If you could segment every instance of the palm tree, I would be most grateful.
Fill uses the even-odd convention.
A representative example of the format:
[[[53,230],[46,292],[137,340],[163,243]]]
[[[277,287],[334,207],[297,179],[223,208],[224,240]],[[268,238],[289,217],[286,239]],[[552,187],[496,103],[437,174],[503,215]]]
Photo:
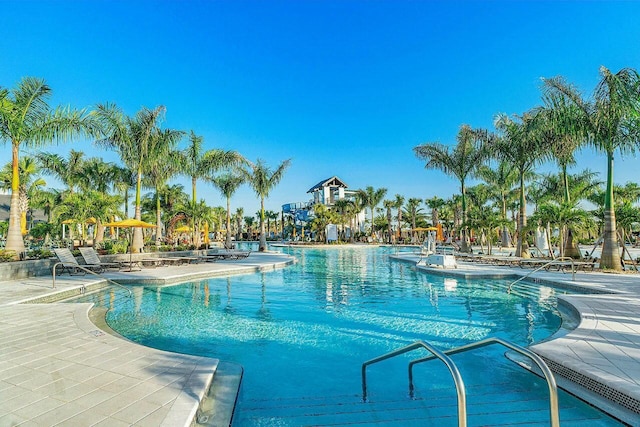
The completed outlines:
[[[338,214],[338,216],[341,228],[341,233],[342,237],[345,237],[345,225],[346,221],[352,218],[353,214],[352,215],[353,205],[353,201],[344,198],[342,199],[336,200],[333,206],[334,211]],[[351,238],[353,235],[353,227],[351,230]]]
[[[182,153],[182,157],[180,166],[183,174],[191,179],[192,191],[192,205],[195,206],[197,198],[196,193],[196,188],[197,180],[206,178],[211,180],[216,172],[226,168],[240,165],[244,160],[242,156],[234,150],[226,151],[218,149],[211,149],[204,152],[204,138],[191,131],[189,135],[189,143],[186,149]],[[194,233],[196,233],[195,226]]]
[[[257,162],[249,165],[250,170],[244,170],[243,174],[249,184],[260,199],[261,204],[260,213],[260,236],[259,251],[266,251],[266,236],[264,226],[264,221],[265,217],[264,210],[264,199],[268,196],[270,192],[280,181],[291,162],[291,159],[284,160],[273,172],[262,160],[258,158]]]
[[[51,95],[51,89],[42,78],[24,77],[13,90],[0,89],[0,141],[10,142],[12,147],[12,173],[9,227],[5,246],[6,250],[15,252],[15,258],[19,259],[19,254],[24,252],[25,248],[20,225],[19,200],[20,181],[19,176],[19,150],[23,147],[39,147],[55,141],[62,142],[70,140],[80,136],[92,136],[98,134],[98,128],[92,116],[84,110],[76,110],[69,107],[59,107],[54,110],[48,105],[48,100]]]
[[[184,132],[175,130],[165,129],[153,133],[149,146],[148,155],[143,165],[144,171],[150,183],[155,190],[156,208],[156,245],[159,246],[162,239],[162,231],[161,208],[160,192],[167,180],[179,172],[180,153],[175,149],[179,139],[183,136]]]
[[[462,125],[457,136],[457,145],[450,150],[448,146],[437,143],[428,143],[420,145],[414,148],[414,152],[418,158],[426,161],[425,168],[430,169],[438,169],[445,173],[458,179],[461,187],[462,203],[462,222],[466,222],[466,180],[473,177],[477,168],[481,166],[487,157],[487,151],[484,147],[484,143],[489,139],[486,130],[474,129],[467,125]],[[469,251],[468,237],[463,227],[462,251]]]
[[[21,234],[26,235],[30,227],[27,223],[27,214],[31,211],[30,206],[31,199],[36,198],[46,184],[45,180],[38,176],[40,170],[37,163],[34,158],[25,156],[19,160],[19,177],[20,181],[19,192],[19,209]],[[0,173],[0,189],[5,190],[11,189],[12,175],[12,163],[7,163]]]
[[[365,208],[369,207],[371,215],[371,232],[370,236],[373,238],[375,234],[374,219],[374,210],[377,205],[382,201],[386,194],[387,190],[386,188],[375,189],[371,186],[367,186],[364,190],[361,189],[357,190],[356,194],[362,205]]]
[[[499,160],[507,162],[514,166],[518,172],[519,188],[519,201],[518,234],[516,256],[528,257],[529,253],[524,244],[524,231],[526,227],[526,203],[525,180],[527,175],[534,167],[548,158],[551,154],[549,142],[537,133],[535,117],[536,110],[518,117],[511,118],[503,114],[497,116],[495,123],[496,128],[503,134],[492,143],[492,151]]]
[[[225,248],[229,249],[232,247],[231,232],[231,215],[230,200],[233,195],[244,182],[244,177],[239,175],[235,175],[228,173],[214,178],[212,180],[213,185],[219,189],[226,199],[226,231]]]
[[[86,177],[85,173],[87,168],[85,155],[82,151],[70,150],[67,160],[56,153],[43,152],[36,154],[36,158],[40,164],[44,174],[51,175],[60,180],[67,188],[69,192],[73,194],[83,186],[83,182]]]
[[[97,106],[96,115],[102,126],[103,138],[97,141],[98,145],[116,151],[127,168],[135,172],[136,176],[135,219],[141,220],[141,193],[142,177],[145,170],[145,165],[151,153],[154,135],[158,130],[160,121],[166,110],[162,105],[152,110],[144,107],[133,117],[127,117],[115,104],[101,104]],[[131,252],[141,252],[144,245],[141,228],[134,228]]]
[[[416,198],[409,198],[406,204],[405,214],[404,216],[410,221],[412,232],[411,240],[414,244],[417,240],[417,235],[415,230],[417,221],[422,216],[420,205],[422,203],[422,199]]]
[[[386,211],[386,216],[388,240],[388,244],[393,244],[392,218],[392,209],[396,207],[396,200],[384,200],[383,205]]]
[[[507,203],[509,195],[516,183],[518,177],[515,167],[507,161],[500,161],[495,169],[485,166],[480,167],[477,172],[477,176],[486,182],[492,190],[492,192],[496,194],[500,208],[501,218],[503,223],[501,231],[501,247],[508,248],[512,246],[511,237],[508,224],[507,215]]]
[[[404,203],[405,197],[399,194],[395,194],[395,206],[397,209],[397,241],[401,241],[400,240],[402,236],[402,207]]]
[[[129,190],[135,187],[136,183],[136,174],[127,167],[122,167],[115,165],[111,173],[114,178],[114,182],[113,184],[115,191],[121,191],[124,208],[124,217],[128,219],[129,201]]]
[[[244,209],[240,207],[236,209],[236,213],[234,214],[237,226],[236,233],[236,241],[238,241],[242,239],[242,225],[243,221]]]
[[[613,184],[613,164],[616,151],[622,155],[633,152],[640,147],[640,128],[638,122],[640,95],[640,76],[636,70],[626,68],[614,73],[602,65],[600,72],[602,77],[595,89],[592,101],[585,100],[577,89],[560,77],[544,79],[544,92],[555,99],[561,99],[568,105],[574,106],[579,120],[577,127],[583,137],[597,150],[605,153],[607,157],[607,172],[605,206],[605,221],[602,254],[599,267],[619,271],[622,267],[617,236]]]

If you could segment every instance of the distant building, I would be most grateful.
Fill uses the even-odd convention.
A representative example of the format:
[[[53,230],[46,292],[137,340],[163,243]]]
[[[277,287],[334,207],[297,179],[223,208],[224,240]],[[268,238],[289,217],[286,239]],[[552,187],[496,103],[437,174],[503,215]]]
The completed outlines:
[[[282,206],[282,211],[284,215],[290,215],[297,222],[305,223],[310,221],[314,218],[313,206],[320,204],[330,207],[334,205],[336,201],[344,199],[351,200],[355,200],[357,191],[349,190],[347,184],[338,177],[333,175],[333,177],[322,180],[308,190],[307,193],[312,195],[311,201],[303,202],[289,203]],[[365,215],[364,210],[358,216],[358,227],[361,232],[364,225]]]

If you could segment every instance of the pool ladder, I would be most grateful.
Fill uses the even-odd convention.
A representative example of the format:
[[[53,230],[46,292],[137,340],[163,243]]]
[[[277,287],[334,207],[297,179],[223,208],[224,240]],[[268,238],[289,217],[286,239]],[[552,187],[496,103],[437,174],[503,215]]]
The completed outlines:
[[[413,372],[414,365],[434,359],[438,359],[443,362],[450,372],[454,381],[457,395],[458,427],[467,427],[466,394],[464,383],[457,367],[449,356],[487,346],[497,344],[504,346],[532,360],[540,369],[547,383],[549,391],[550,427],[560,427],[559,419],[557,387],[554,375],[541,357],[527,349],[499,338],[488,338],[480,341],[448,350],[442,351],[423,341],[419,341],[404,347],[364,362],[362,366],[362,379],[363,401],[367,402],[367,389],[366,370],[368,366],[409,352],[421,348],[426,349],[432,355],[410,361],[408,367],[409,389],[410,396],[414,397]]]

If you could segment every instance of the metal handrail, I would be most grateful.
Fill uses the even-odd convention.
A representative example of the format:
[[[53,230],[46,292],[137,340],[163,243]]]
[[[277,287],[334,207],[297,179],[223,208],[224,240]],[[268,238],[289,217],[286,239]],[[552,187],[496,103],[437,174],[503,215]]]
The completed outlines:
[[[550,395],[549,399],[550,409],[550,423],[551,427],[559,427],[560,423],[559,420],[557,387],[554,375],[541,357],[529,350],[499,338],[488,338],[483,340],[442,352],[446,356],[452,355],[468,351],[474,349],[494,344],[500,344],[529,358],[540,368],[546,380],[549,390]],[[431,360],[436,357],[432,355],[424,358],[411,361],[408,366],[410,395],[413,396],[413,365]]]
[[[431,358],[437,358],[443,362],[447,367],[451,374],[455,384],[457,394],[458,416],[458,427],[467,427],[466,398],[465,386],[459,371],[451,358],[436,348],[423,341],[417,341],[415,343],[370,360],[363,363],[362,368],[362,379],[363,401],[367,402],[367,393],[366,370],[367,366],[371,365],[422,347],[432,353]]]
[[[507,292],[510,293],[513,285],[527,278],[533,274],[555,263],[562,262],[569,260],[571,262],[572,274],[572,281],[575,281],[575,272],[576,274],[575,266],[573,258],[569,257],[560,257],[555,259],[548,262],[516,280],[508,285]]]
[[[87,268],[79,264],[72,264],[73,268],[78,268],[84,271],[99,277],[122,288],[127,291],[130,298],[132,295],[132,291],[128,288],[122,285]],[[61,262],[57,262],[53,267],[53,278],[52,289],[56,289],[56,270],[58,266],[63,265],[68,265],[68,263]],[[83,287],[84,290],[84,284]]]

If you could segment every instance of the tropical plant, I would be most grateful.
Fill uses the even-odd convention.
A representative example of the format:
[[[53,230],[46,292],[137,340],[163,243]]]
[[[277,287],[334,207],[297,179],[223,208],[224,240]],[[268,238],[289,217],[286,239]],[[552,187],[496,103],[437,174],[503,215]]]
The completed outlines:
[[[371,215],[371,228],[370,235],[372,238],[375,236],[374,217],[374,210],[381,201],[382,201],[386,194],[387,190],[386,188],[382,188],[376,189],[372,186],[368,186],[364,189],[357,189],[356,196],[359,200],[363,208],[369,208]]]
[[[176,146],[180,138],[183,136],[184,132],[175,130],[164,129],[153,132],[149,145],[148,155],[143,165],[144,172],[149,182],[155,191],[156,232],[155,234],[156,246],[160,246],[162,239],[161,199],[160,194],[161,190],[165,185],[167,180],[179,172],[179,167],[181,156],[180,152],[176,150]]]
[[[405,200],[404,196],[400,195],[401,194],[396,194],[394,199],[395,203],[395,208],[397,208],[397,242],[398,240],[399,242],[402,237],[402,208]]]
[[[417,232],[416,230],[418,221],[421,217],[424,218],[424,214],[420,206],[423,200],[419,198],[409,198],[406,203],[406,207],[403,216],[409,221],[412,233],[411,236],[411,242],[414,243],[417,241]]]
[[[515,167],[518,174],[519,190],[519,208],[516,256],[530,257],[528,249],[525,245],[524,235],[527,222],[526,211],[526,193],[525,180],[534,167],[550,157],[551,153],[549,141],[541,138],[536,125],[535,117],[536,111],[531,111],[520,116],[508,117],[507,115],[501,114],[496,117],[495,126],[502,134],[493,141],[491,149],[494,156],[500,161],[507,162]]]
[[[213,179],[215,173],[221,170],[240,165],[244,162],[243,157],[235,151],[230,150],[228,151],[217,149],[204,150],[204,138],[195,134],[192,130],[189,135],[189,142],[187,148],[182,152],[180,164],[180,168],[183,174],[191,179],[192,195],[191,204],[195,206],[197,198],[196,191],[197,179]],[[196,233],[195,226],[194,233]]]
[[[27,224],[27,214],[31,211],[30,202],[33,197],[37,198],[42,189],[46,184],[45,180],[38,176],[40,170],[35,160],[31,157],[24,156],[19,161],[19,176],[20,180],[19,193],[20,226],[22,235],[26,235],[31,224]],[[12,163],[7,163],[0,173],[0,189],[5,190],[11,189],[12,173]]]
[[[105,148],[115,150],[119,155],[121,160],[129,170],[134,171],[136,176],[135,219],[141,220],[141,194],[142,178],[145,171],[145,162],[152,156],[154,134],[158,131],[160,122],[166,110],[162,105],[152,110],[144,107],[133,117],[126,116],[119,107],[113,104],[99,104],[96,110],[96,115],[102,126],[103,138],[98,140],[97,144]],[[144,245],[141,227],[134,228],[131,252],[141,252]]]
[[[500,161],[495,169],[488,166],[483,166],[478,169],[477,176],[483,180],[490,187],[491,191],[496,197],[499,205],[502,225],[501,230],[501,247],[507,248],[512,246],[511,237],[507,215],[508,200],[513,192],[513,188],[516,184],[518,177],[516,169],[512,164],[506,161]]]
[[[383,205],[386,211],[387,238],[388,244],[393,244],[394,242],[393,238],[392,221],[392,211],[396,206],[396,200],[384,200]]]
[[[467,125],[462,125],[458,133],[456,146],[452,148],[439,143],[425,143],[414,148],[414,152],[418,158],[425,161],[425,169],[438,169],[447,175],[453,176],[459,180],[462,198],[462,222],[466,221],[466,180],[473,177],[478,168],[483,164],[488,153],[484,146],[488,139],[488,134],[485,130],[473,129]],[[461,251],[470,251],[467,234],[463,227]]]
[[[232,247],[231,230],[231,213],[230,202],[233,195],[244,182],[244,177],[242,176],[229,173],[212,178],[211,183],[219,189],[226,199],[226,233],[225,246],[228,250]]]
[[[98,134],[99,129],[91,114],[83,110],[76,110],[69,107],[59,107],[52,110],[48,103],[51,93],[51,89],[42,78],[24,77],[14,89],[0,89],[0,141],[12,143],[12,172],[10,213],[8,233],[5,248],[10,251],[14,251],[16,259],[26,250],[21,232],[20,220],[19,191],[20,187],[19,170],[19,152],[21,148],[28,147],[33,148],[56,142],[64,142],[80,136],[93,136]]]
[[[613,162],[615,153],[618,152],[622,155],[635,152],[640,146],[640,76],[635,69],[625,68],[614,74],[604,66],[600,68],[601,79],[595,89],[592,101],[585,100],[577,89],[560,77],[544,79],[544,92],[550,99],[561,100],[564,104],[574,107],[572,116],[579,120],[574,126],[583,138],[597,150],[607,154],[607,171],[605,205],[605,218],[602,253],[599,267],[620,271],[622,267],[616,230],[616,222],[613,186]]]
[[[292,161],[289,159],[285,160],[274,170],[270,169],[263,160],[258,159],[256,163],[250,163],[248,169],[243,169],[243,174],[248,184],[251,186],[255,193],[260,199],[260,234],[259,251],[266,251],[266,236],[264,226],[265,215],[264,204],[264,199],[267,198],[270,192],[280,181]]]

